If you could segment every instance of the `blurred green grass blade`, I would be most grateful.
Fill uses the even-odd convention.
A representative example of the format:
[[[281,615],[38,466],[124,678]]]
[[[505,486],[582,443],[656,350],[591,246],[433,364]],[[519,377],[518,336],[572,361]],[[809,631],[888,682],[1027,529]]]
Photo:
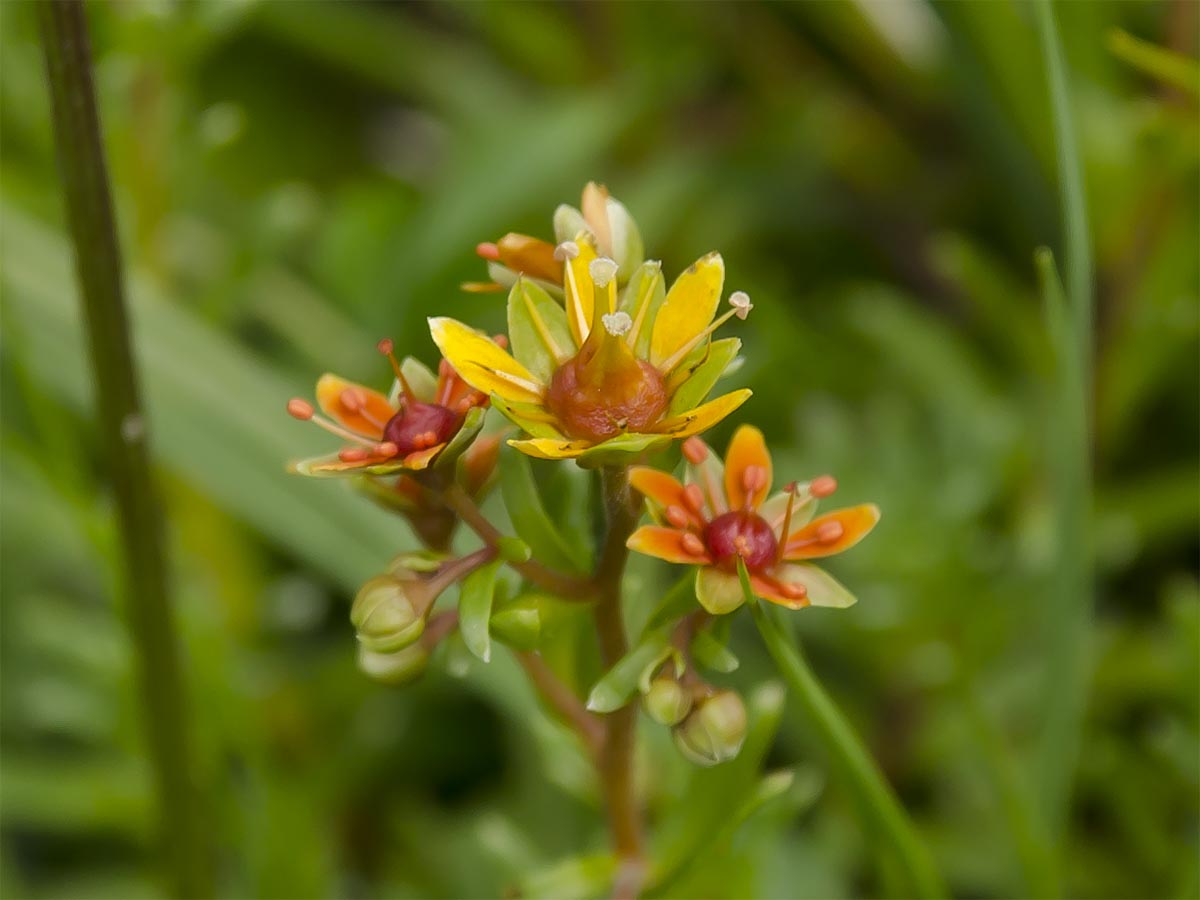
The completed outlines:
[[[1049,91],[1056,148],[1065,263],[1066,315],[1057,335],[1051,335],[1057,350],[1057,401],[1051,426],[1053,481],[1057,488],[1060,546],[1048,604],[1050,627],[1041,740],[1036,781],[1051,836],[1061,836],[1065,827],[1074,770],[1078,761],[1088,689],[1088,643],[1090,638],[1092,605],[1091,510],[1091,450],[1089,433],[1092,333],[1092,288],[1093,268],[1082,162],[1077,141],[1065,60],[1052,0],[1036,0],[1034,10]],[[1053,317],[1063,305],[1052,255],[1042,250],[1036,260],[1048,314]]]
[[[785,631],[775,610],[751,598],[747,602],[769,652],[828,752],[833,765],[839,770],[858,801],[868,825],[893,854],[893,860],[901,865],[913,895],[923,897],[945,897],[946,890],[932,858],[894,792],[850,724],[815,676],[794,641]],[[744,585],[747,589],[744,567],[740,567]]]
[[[156,426],[153,437],[157,457],[238,518],[348,588],[360,582],[371,572],[383,570],[392,554],[411,543],[408,527],[354,494],[346,485],[289,475],[284,469],[285,461],[328,449],[328,441],[286,418],[282,406],[290,396],[309,393],[312,386],[291,381],[181,308],[164,303],[146,283],[132,282],[130,291],[136,344],[145,380],[148,407]],[[65,242],[7,203],[1,209],[5,226],[0,259],[7,309],[28,339],[27,353],[34,378],[79,409],[88,402],[88,386],[80,353],[72,352],[82,341],[79,318],[71,303],[70,258]]]
[[[1120,28],[1115,28],[1108,35],[1108,47],[1115,56],[1141,72],[1166,84],[1187,92],[1193,96],[1200,95],[1200,62],[1168,49],[1137,38]]]
[[[533,551],[538,560],[552,568],[579,573],[584,571],[585,558],[578,548],[567,543],[561,531],[548,515],[534,476],[533,465],[525,455],[507,446],[502,448],[499,461],[500,487],[510,519],[517,534]],[[549,468],[542,464],[541,469]]]

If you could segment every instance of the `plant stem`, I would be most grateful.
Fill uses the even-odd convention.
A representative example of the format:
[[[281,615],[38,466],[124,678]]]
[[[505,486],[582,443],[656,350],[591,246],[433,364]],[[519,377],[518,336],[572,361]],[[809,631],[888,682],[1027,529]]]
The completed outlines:
[[[1033,5],[1048,79],[1057,149],[1058,179],[1064,231],[1064,257],[1067,309],[1054,336],[1057,361],[1057,395],[1051,423],[1050,479],[1056,490],[1056,531],[1060,541],[1056,568],[1048,588],[1049,640],[1045,677],[1043,727],[1037,761],[1036,784],[1051,839],[1060,840],[1066,823],[1074,770],[1078,759],[1088,690],[1089,664],[1087,656],[1092,612],[1090,404],[1092,329],[1092,262],[1082,169],[1072,117],[1066,67],[1052,3],[1040,0]],[[1043,271],[1043,285],[1050,303],[1048,275]],[[1039,258],[1039,268],[1046,270],[1046,260]]]
[[[764,603],[754,602],[749,604],[765,645],[826,746],[833,764],[839,768],[860,802],[861,809],[870,817],[873,828],[893,850],[895,859],[904,869],[913,897],[945,897],[946,892],[932,859],[891,788],[850,724],[820,684],[793,638],[784,631]]]
[[[156,780],[161,834],[172,895],[197,898],[211,892],[195,787],[192,780],[186,702],[168,591],[163,516],[150,472],[146,435],[124,301],[121,265],[94,92],[86,16],[80,0],[37,3],[52,108],[53,124],[89,344],[101,438],[115,494],[128,622],[134,644],[143,721]]]
[[[599,767],[615,850],[623,862],[624,878],[620,872],[613,892],[615,897],[635,897],[640,889],[643,848],[641,814],[634,786],[633,772],[637,703],[632,701],[607,716],[607,729]],[[615,664],[628,650],[621,603],[621,584],[628,553],[626,541],[637,525],[638,509],[628,482],[627,469],[607,467],[600,470],[607,525],[605,541],[593,578],[598,597],[594,613],[603,664],[607,668]]]
[[[596,591],[593,583],[552,570],[534,560],[523,562],[511,561],[507,564],[532,583],[565,600],[588,601],[594,599]],[[504,536],[490,522],[463,488],[456,484],[451,484],[442,493],[445,502],[488,546],[497,547]]]
[[[540,655],[530,652],[516,652],[515,656],[535,687],[547,702],[577,731],[594,760],[600,760],[605,737],[605,725],[597,716],[587,710],[583,703],[551,669]]]

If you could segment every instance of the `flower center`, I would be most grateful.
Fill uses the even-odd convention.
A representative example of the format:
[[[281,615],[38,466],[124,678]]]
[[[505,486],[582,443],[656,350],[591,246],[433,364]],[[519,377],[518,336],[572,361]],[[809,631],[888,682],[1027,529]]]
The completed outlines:
[[[458,432],[463,419],[458,413],[439,405],[410,401],[395,415],[389,420],[384,429],[383,440],[395,444],[401,456],[449,441]]]
[[[547,406],[563,426],[569,437],[594,441],[602,441],[626,431],[639,432],[652,425],[660,419],[667,406],[667,397],[663,378],[656,368],[646,361],[631,358],[600,372],[581,354],[556,369],[545,398]]]
[[[735,569],[737,557],[741,557],[749,570],[757,570],[769,565],[775,560],[778,544],[774,530],[760,515],[746,511],[731,511],[718,516],[708,526],[705,532],[705,542],[716,564]]]

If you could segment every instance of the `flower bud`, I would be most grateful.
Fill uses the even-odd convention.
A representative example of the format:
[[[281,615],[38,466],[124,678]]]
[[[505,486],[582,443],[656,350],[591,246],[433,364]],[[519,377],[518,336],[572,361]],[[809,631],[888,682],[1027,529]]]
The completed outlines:
[[[703,700],[674,731],[675,742],[682,753],[697,765],[712,766],[736,757],[745,739],[747,728],[747,717],[745,707],[739,695],[732,691],[722,690]]]
[[[662,725],[673,726],[682,721],[692,708],[692,693],[672,677],[659,677],[654,680],[643,698],[643,706],[650,717]]]
[[[619,279],[621,283],[627,282],[632,274],[643,262],[644,251],[643,242],[637,224],[624,206],[614,198],[609,197],[606,203],[613,257],[619,265]]]
[[[361,671],[373,680],[386,684],[399,685],[408,683],[416,679],[425,671],[430,655],[425,647],[418,643],[388,654],[370,650],[364,645],[359,647],[358,664]]]
[[[390,653],[411,645],[421,636],[425,625],[423,610],[418,610],[410,589],[419,582],[385,575],[373,578],[364,584],[356,596],[351,609],[350,619],[356,630],[358,639],[366,650],[376,653]]]

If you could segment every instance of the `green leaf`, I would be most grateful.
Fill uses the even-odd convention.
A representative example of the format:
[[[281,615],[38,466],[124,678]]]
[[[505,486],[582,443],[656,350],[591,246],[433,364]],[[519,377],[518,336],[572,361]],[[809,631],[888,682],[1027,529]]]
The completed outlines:
[[[548,383],[559,362],[568,359],[576,353],[576,347],[569,329],[564,308],[539,286],[522,277],[510,290],[507,307],[508,331],[513,356],[543,383]]]
[[[468,411],[459,430],[447,445],[437,457],[434,463],[435,469],[453,465],[457,460],[469,447],[478,435],[483,426],[486,413],[486,408],[476,406]]]
[[[680,414],[699,406],[706,398],[721,377],[737,357],[741,347],[740,338],[733,337],[712,342],[709,346],[708,353],[704,361],[697,366],[689,377],[679,386],[671,397],[668,413],[672,415]]]
[[[1200,94],[1200,65],[1193,59],[1168,49],[1137,38],[1118,28],[1111,31],[1108,38],[1108,46],[1113,54],[1141,72],[1162,82],[1188,92],[1194,96]]]
[[[503,561],[513,563],[521,563],[529,561],[532,557],[532,551],[528,544],[519,538],[508,536],[499,538],[496,542],[496,549]]]
[[[536,649],[540,642],[541,630],[541,595],[529,594],[522,594],[505,604],[491,615],[490,629],[494,638],[515,649],[527,651]]]
[[[688,573],[681,577],[663,596],[659,604],[653,612],[643,630],[643,634],[667,624],[675,622],[683,616],[696,610],[692,574]]]
[[[490,638],[489,625],[496,588],[496,578],[501,561],[497,559],[484,565],[467,576],[463,581],[458,605],[460,630],[465,644],[474,655],[484,662],[490,661]]]
[[[561,861],[548,868],[532,874],[522,884],[522,896],[536,900],[560,900],[564,898],[588,898],[608,896],[617,868],[617,862],[611,854],[571,857]]]
[[[694,659],[707,668],[722,673],[731,673],[739,667],[740,663],[736,656],[713,634],[713,628],[705,628],[697,631],[694,635],[690,649]],[[729,621],[728,619],[720,619],[716,622]]]
[[[524,455],[507,447],[501,451],[499,462],[501,492],[513,526],[517,533],[532,550],[535,558],[549,567],[580,573],[585,570],[586,560],[564,540],[558,527],[548,516],[534,480],[531,461]]]
[[[498,410],[508,419],[531,436],[561,440],[565,438],[552,424],[541,421],[540,417],[545,415],[545,411],[538,407],[528,404],[508,401],[495,394],[491,394],[491,405]]]
[[[586,468],[597,468],[605,466],[614,466],[631,465],[644,455],[667,446],[671,443],[671,437],[664,435],[626,433],[609,439],[582,452],[578,458],[578,464]]]
[[[631,276],[625,288],[620,301],[619,308],[629,314],[638,328],[637,340],[633,349],[639,358],[648,358],[653,323],[659,309],[665,298],[665,284],[660,262],[646,261]],[[638,325],[639,306],[646,303],[646,308]]]
[[[663,659],[671,650],[669,628],[663,627],[644,635],[639,643],[616,663],[593,687],[588,697],[587,708],[593,712],[607,713],[623,707],[638,689],[640,680],[646,668]]]

